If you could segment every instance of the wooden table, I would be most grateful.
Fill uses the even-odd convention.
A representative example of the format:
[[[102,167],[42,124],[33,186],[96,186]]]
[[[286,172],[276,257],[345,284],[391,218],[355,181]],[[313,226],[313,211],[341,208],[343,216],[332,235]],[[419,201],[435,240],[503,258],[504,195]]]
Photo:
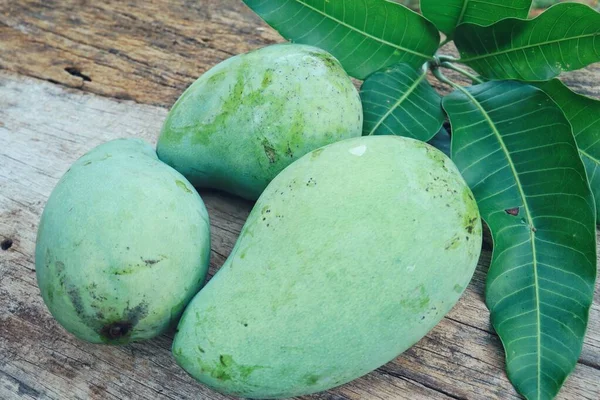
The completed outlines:
[[[0,399],[229,399],[196,383],[177,367],[170,355],[171,333],[151,341],[120,347],[109,347],[87,344],[68,334],[53,320],[42,301],[35,279],[34,252],[37,225],[44,205],[55,184],[73,161],[96,145],[117,137],[140,137],[154,143],[168,108],[189,84],[212,65],[230,56],[282,40],[237,0],[135,0],[123,1],[49,0],[0,0],[0,240],[6,250],[0,250]],[[430,334],[401,356],[371,374],[339,388],[303,399],[519,399],[506,377],[501,343],[489,324],[489,315],[483,302],[484,280],[491,254],[489,247],[483,253],[475,277],[459,304]],[[212,218],[212,246],[211,274],[225,261],[253,204],[222,194],[203,190],[202,194]],[[600,293],[597,289],[588,332],[579,364],[558,398],[600,400]],[[568,76],[569,83],[581,91],[600,98],[600,65]]]

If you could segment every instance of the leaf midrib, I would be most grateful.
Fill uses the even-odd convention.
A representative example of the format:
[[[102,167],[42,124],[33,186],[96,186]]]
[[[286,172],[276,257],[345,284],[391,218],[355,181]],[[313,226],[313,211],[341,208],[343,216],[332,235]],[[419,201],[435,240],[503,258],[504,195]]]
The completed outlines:
[[[541,400],[541,331],[539,285],[537,266],[537,256],[535,240],[535,233],[533,229],[533,220],[531,214],[522,185],[509,152],[502,138],[493,121],[486,111],[472,94],[463,87],[457,85],[457,88],[465,94],[474,103],[481,113],[497,138],[500,145],[507,159],[516,181],[516,185],[523,202],[523,206],[527,219],[529,227],[529,232],[532,250],[535,293],[536,297],[535,301],[536,305],[537,327],[537,372],[538,394],[537,399]]]
[[[462,58],[458,61],[466,63],[486,58],[493,57],[503,54],[519,51],[525,50],[531,48],[544,46],[561,42],[566,41],[574,40],[578,40],[584,38],[600,36],[600,32],[596,32],[591,34],[575,36],[567,38],[563,38],[524,46],[504,50],[496,52],[489,52],[485,54],[473,57],[467,58]]]
[[[341,25],[349,29],[359,33],[366,37],[386,45],[394,48],[417,56],[429,60],[433,58],[429,55],[423,54],[418,52],[390,42],[372,35],[355,27],[344,22],[308,4],[301,0],[292,0],[310,9],[326,18],[336,22]]]
[[[407,99],[409,95],[413,93],[421,82],[425,79],[427,73],[422,73],[419,77],[408,89],[392,107],[381,117],[377,123],[371,130],[367,136],[371,136],[392,113],[396,110],[399,105]]]
[[[456,26],[460,25],[463,19],[467,9],[468,4],[470,0],[465,0],[463,4],[463,7],[457,21]]]
[[[579,149],[580,154],[586,157],[591,160],[595,163],[599,165],[600,165],[600,160],[597,158],[590,155],[590,154],[583,150]]]

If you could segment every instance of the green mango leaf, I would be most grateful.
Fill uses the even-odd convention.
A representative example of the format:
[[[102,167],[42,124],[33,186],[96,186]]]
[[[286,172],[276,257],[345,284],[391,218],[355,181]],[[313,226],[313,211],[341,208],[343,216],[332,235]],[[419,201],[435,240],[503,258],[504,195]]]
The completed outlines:
[[[434,25],[419,14],[399,4],[384,0],[243,0],[247,5],[283,36],[293,42],[314,45],[328,51],[338,59],[350,75],[359,79],[364,79],[373,72],[397,63],[402,62],[418,68],[432,58],[438,47],[440,36]]]
[[[435,147],[449,157],[451,157],[451,137],[448,131],[443,127],[442,127],[436,135],[432,139],[428,141],[429,144]]]
[[[361,87],[360,95],[362,100],[364,116],[363,135],[396,135],[410,137],[423,141],[428,141],[438,132],[445,119],[445,115],[441,107],[441,97],[432,87],[427,80],[427,69],[416,70],[407,64],[398,64],[388,69],[370,75]]]
[[[460,61],[468,65],[483,76],[492,79],[513,79],[527,81],[545,81],[557,76],[563,71],[575,70],[600,61],[600,14],[586,5],[574,3],[561,3],[550,8],[534,19],[528,20],[508,18],[488,27],[483,27],[472,24],[463,24],[456,29],[454,40],[461,55]]]
[[[465,0],[421,0],[420,4],[422,14],[428,19],[433,22],[436,27],[450,38],[452,37],[457,26],[463,23],[472,23],[484,26],[490,25],[500,20],[511,17],[518,18],[527,18],[532,4],[532,0],[481,0],[477,1]]]
[[[594,291],[596,271],[596,256],[595,205],[568,120],[548,95],[532,86],[512,81],[492,81],[465,89],[459,88],[443,100],[443,106],[449,116],[452,127],[452,157],[474,194],[483,217],[492,231],[494,251],[486,285],[486,302],[491,314],[491,320],[504,345],[508,376],[517,390],[529,399],[541,400],[553,398],[575,366],[581,351]]]
[[[554,79],[550,81],[537,84],[535,85],[541,89],[556,102],[572,125],[573,131],[579,150],[582,159],[586,169],[589,182],[596,201],[596,220],[600,222],[600,171],[598,171],[600,164],[600,101],[573,92],[558,79]]]

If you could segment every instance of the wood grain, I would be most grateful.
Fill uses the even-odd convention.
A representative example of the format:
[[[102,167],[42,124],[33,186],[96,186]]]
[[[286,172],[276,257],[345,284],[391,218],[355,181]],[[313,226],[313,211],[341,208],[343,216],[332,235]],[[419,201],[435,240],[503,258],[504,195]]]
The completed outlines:
[[[12,239],[11,247],[0,251],[0,399],[227,399],[192,381],[173,362],[169,351],[172,335],[165,335],[152,341],[123,347],[93,346],[74,339],[53,320],[43,304],[36,284],[33,256],[37,224],[47,197],[59,178],[74,160],[99,143],[118,137],[141,137],[153,143],[167,109],[188,85],[210,67],[230,56],[283,40],[237,0],[140,0],[95,2],[86,0],[0,0],[0,70],[0,116],[0,241]],[[370,375],[324,394],[304,397],[308,399],[519,399],[505,375],[502,347],[489,322],[489,315],[483,302],[484,282],[490,255],[488,250],[482,256],[476,275],[461,301],[434,331],[403,355]],[[211,275],[222,264],[232,248],[252,204],[227,195],[207,191],[201,192],[211,215],[212,250]],[[600,400],[600,293],[597,288],[589,328],[580,362],[558,398]],[[600,98],[600,64],[567,75],[565,81],[579,92]],[[444,49],[445,53],[457,54],[451,44]],[[444,93],[448,89],[435,84]]]
[[[85,91],[116,98],[134,100],[139,103],[170,107],[188,85],[209,68],[228,57],[284,40],[279,35],[254,14],[239,0],[182,0],[128,1],[110,0],[101,2],[82,0],[0,0],[0,68]],[[567,74],[566,81],[579,92],[600,98],[600,86],[597,82],[600,75],[600,64]],[[457,55],[455,48],[450,44],[443,49],[444,53]],[[433,79],[433,85],[446,94],[449,89]],[[448,75],[460,82],[467,82],[451,70]]]
[[[275,32],[269,29],[240,1],[207,0],[203,1],[83,1],[79,0],[23,1],[0,0],[0,67],[16,72],[107,96],[134,100],[140,103],[169,106],[188,85],[211,66],[233,55],[282,40]]]
[[[163,108],[104,98],[58,87],[49,83],[5,73],[0,73],[0,197],[0,240],[12,239],[12,246],[0,255],[0,398],[101,399],[123,398],[142,399],[223,399],[227,398],[195,383],[174,364],[169,351],[172,335],[165,335],[149,342],[120,347],[97,346],[81,342],[64,331],[51,317],[42,301],[35,279],[34,250],[37,226],[45,201],[56,183],[72,162],[97,144],[119,137],[139,137],[153,143],[167,110]],[[429,335],[400,357],[366,377],[324,394],[304,398],[331,399],[519,399],[505,375],[501,343],[492,332],[483,300],[483,284],[490,254],[485,250],[474,279],[458,305]],[[233,246],[252,204],[220,193],[203,190],[202,194],[211,217],[213,245],[211,275],[223,263]],[[580,364],[562,392],[561,398],[597,400],[600,396],[600,300],[597,291],[592,320]]]

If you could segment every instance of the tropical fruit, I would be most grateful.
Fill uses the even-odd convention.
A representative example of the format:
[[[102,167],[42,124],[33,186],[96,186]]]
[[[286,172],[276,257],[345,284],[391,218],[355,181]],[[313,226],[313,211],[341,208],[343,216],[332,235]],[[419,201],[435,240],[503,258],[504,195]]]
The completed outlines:
[[[345,140],[311,152],[289,166],[270,183],[254,207],[229,258],[217,274],[186,308],[173,343],[173,352],[178,364],[199,381],[221,392],[249,398],[282,398],[322,391],[357,378],[393,359],[428,333],[455,304],[472,277],[480,254],[482,234],[479,212],[472,194],[454,165],[444,154],[427,144],[407,138],[392,136],[375,136]]]
[[[44,300],[53,315],[65,329],[82,339],[90,342],[116,344],[151,338],[163,332],[170,326],[176,324],[185,306],[204,283],[210,252],[210,236],[208,215],[203,202],[189,182],[179,173],[158,160],[155,152],[151,146],[138,139],[123,139],[100,145],[76,161],[55,187],[44,210],[39,227],[36,248],[36,271],[38,283]]]
[[[159,158],[179,171],[196,186],[220,189],[255,201],[270,181],[290,163],[312,150],[339,140],[360,136],[362,129],[362,108],[359,96],[352,82],[337,60],[325,51],[311,46],[292,44],[278,44],[233,57],[217,65],[203,75],[185,91],[168,114],[158,141],[157,150]]]

